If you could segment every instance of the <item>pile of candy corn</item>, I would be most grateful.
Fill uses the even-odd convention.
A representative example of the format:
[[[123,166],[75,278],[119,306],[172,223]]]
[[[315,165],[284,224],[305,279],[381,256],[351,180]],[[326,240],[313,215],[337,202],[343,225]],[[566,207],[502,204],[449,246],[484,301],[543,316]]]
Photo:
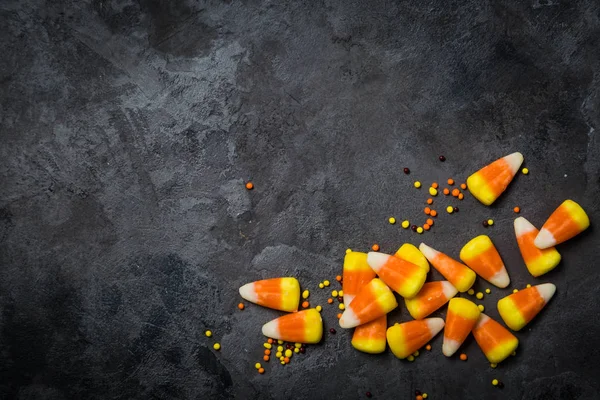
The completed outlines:
[[[455,297],[458,292],[471,294],[477,275],[496,287],[505,288],[510,284],[510,277],[500,255],[491,239],[486,235],[480,235],[467,242],[459,253],[460,262],[424,243],[418,247],[405,243],[392,255],[377,252],[378,247],[368,253],[346,251],[342,276],[337,279],[342,285],[344,310],[339,319],[340,327],[346,329],[355,328],[351,344],[357,350],[372,354],[384,352],[388,344],[395,357],[402,359],[412,357],[443,329],[442,353],[448,357],[456,353],[471,332],[488,361],[494,366],[513,354],[519,343],[518,339],[504,326],[482,312],[482,307],[465,298]],[[261,332],[269,338],[283,341],[308,344],[321,342],[323,332],[323,324],[319,309],[311,308],[298,311],[301,296],[299,283],[293,276],[258,281],[244,285],[239,290],[241,296],[249,302],[290,313],[265,324]],[[571,200],[565,200],[550,216],[540,231],[522,216],[514,220],[516,239],[525,264],[530,274],[535,277],[542,276],[556,267],[562,258],[554,246],[572,238],[589,227],[590,221],[582,206]],[[506,326],[515,332],[522,329],[545,307],[557,289],[553,283],[544,283],[518,291],[498,301],[497,308]],[[521,166],[523,159],[522,153],[513,153],[490,164],[471,175],[467,180],[468,191],[484,205],[491,205],[506,189]],[[387,314],[399,306],[393,291],[400,295],[414,321],[387,326]],[[447,280],[425,283],[431,265]],[[446,318],[426,318],[447,303],[448,307]]]

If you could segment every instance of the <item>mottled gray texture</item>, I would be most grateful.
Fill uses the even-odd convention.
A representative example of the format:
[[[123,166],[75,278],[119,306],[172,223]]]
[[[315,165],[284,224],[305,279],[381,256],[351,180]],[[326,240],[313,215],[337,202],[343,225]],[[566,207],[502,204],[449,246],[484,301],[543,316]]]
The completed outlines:
[[[361,398],[368,389],[378,398],[410,398],[417,387],[437,399],[590,399],[600,397],[598,233],[596,227],[560,247],[564,262],[548,276],[536,281],[526,273],[514,239],[511,208],[518,204],[526,217],[539,226],[561,201],[571,197],[583,205],[596,225],[600,194],[600,5],[595,0],[471,1],[213,1],[73,1],[9,0],[0,3],[0,136],[0,398],[27,399]],[[518,355],[492,371],[472,339],[467,342],[468,363],[441,356],[441,337],[414,364],[397,360],[389,352],[375,357],[353,351],[342,328],[286,367],[270,362],[263,377],[252,366],[262,357],[260,325],[281,313],[251,305],[238,312],[237,288],[246,281],[291,274],[312,290],[312,305],[322,303],[326,328],[337,326],[336,310],[326,304],[327,292],[315,289],[319,281],[339,274],[345,248],[365,250],[375,241],[388,253],[404,242],[427,243],[456,257],[468,238],[488,232],[503,255],[515,287],[539,281],[556,282],[559,291],[549,307],[521,334]],[[488,209],[467,195],[454,216],[441,211],[448,199],[435,200],[440,214],[433,230],[422,237],[386,223],[389,215],[422,223],[425,189],[415,190],[411,181],[462,180],[485,163],[515,150],[524,153],[531,175],[517,177],[505,195]],[[510,291],[495,289],[483,302],[491,316],[496,317],[495,302]],[[409,319],[405,306],[390,315],[390,323]],[[495,376],[507,385],[501,392],[490,385]],[[494,228],[483,229],[481,219],[493,217]],[[250,178],[257,188],[249,193],[242,184]],[[224,345],[219,353],[211,349],[215,339]],[[207,327],[215,331],[213,340],[202,335]],[[409,177],[400,172],[405,165],[413,170]]]

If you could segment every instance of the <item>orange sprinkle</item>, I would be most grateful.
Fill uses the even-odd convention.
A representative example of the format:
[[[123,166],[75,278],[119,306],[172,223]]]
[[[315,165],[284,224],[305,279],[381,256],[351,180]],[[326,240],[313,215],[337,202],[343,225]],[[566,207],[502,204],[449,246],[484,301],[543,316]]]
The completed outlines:
[[[309,303],[308,301],[304,301],[302,304],[303,309],[304,308],[308,308],[309,307]]]
[[[427,344],[425,348],[426,348],[426,350],[430,351],[432,347],[431,346],[430,344]]]
[[[516,213],[519,213],[520,211],[520,207],[516,206],[518,207],[514,207],[513,211]]]
[[[255,187],[254,186],[252,182],[247,182],[245,185],[245,186],[247,190],[251,190]]]
[[[372,246],[372,250],[375,251],[379,251],[380,247],[378,244],[373,244]]]
[[[431,211],[430,215],[434,217],[438,216],[437,215],[437,211],[435,210],[431,210]]]
[[[467,189],[467,185],[464,183],[463,183],[460,185],[461,189],[465,190]]]
[[[432,188],[437,189],[439,186],[437,182],[433,182],[431,185],[431,187],[434,187]]]
[[[338,281],[338,282],[342,281],[342,276],[338,275],[336,277],[336,281]]]
[[[288,357],[284,357],[284,361],[287,365],[290,361],[290,358]]]
[[[265,369],[261,367],[261,368],[258,369],[258,373],[260,374],[264,374],[265,370]]]
[[[427,224],[431,226],[435,223],[434,222],[432,219],[427,219]]]
[[[340,319],[342,315],[341,313],[338,313],[337,316],[338,319]]]
[[[428,207],[425,207],[424,212],[425,214],[429,215],[431,211],[432,210]]]
[[[270,358],[268,357],[270,356],[265,355],[264,357],[263,355],[263,360],[267,362],[268,362]]]
[[[426,223],[423,225],[423,229],[427,231],[430,229],[430,225]]]
[[[454,181],[452,178],[449,178],[447,181],[448,184],[450,185],[454,185],[455,182]]]
[[[456,188],[452,190],[452,196],[457,197],[460,193],[459,189]]]
[[[268,356],[271,354],[271,350],[269,349],[265,349],[264,353],[267,357]]]
[[[462,200],[464,197],[463,193],[459,193],[458,198],[460,200]]]
[[[273,342],[273,339],[271,338],[269,338],[267,342],[270,344],[274,343]]]
[[[333,299],[331,298],[330,298],[327,300],[328,304],[332,304],[333,303]]]
[[[243,303],[239,303],[238,305],[238,309],[243,310],[244,310],[245,307]]]
[[[416,395],[416,400],[423,400],[423,396],[422,395],[418,395],[417,397]]]
[[[451,191],[447,188],[445,188],[444,187],[443,192],[444,195],[448,195],[450,192]]]
[[[427,204],[431,205],[433,203],[433,199],[429,198],[428,200],[427,198]]]
[[[463,354],[460,354],[460,360],[465,361],[468,359],[467,355],[465,353],[461,353]]]

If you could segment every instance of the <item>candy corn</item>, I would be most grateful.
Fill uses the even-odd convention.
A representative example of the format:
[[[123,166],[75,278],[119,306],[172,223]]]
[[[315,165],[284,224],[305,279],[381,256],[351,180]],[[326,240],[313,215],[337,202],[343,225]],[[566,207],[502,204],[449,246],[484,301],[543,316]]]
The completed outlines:
[[[480,276],[489,282],[500,288],[504,288],[509,285],[510,279],[502,260],[497,250],[491,240],[487,235],[480,235],[471,240],[461,249],[460,258],[463,262]]]
[[[534,245],[534,241],[539,232],[529,221],[522,217],[515,218],[514,225],[515,232],[520,251],[527,268],[534,277],[540,276],[554,269],[559,263],[561,259],[561,255],[553,246],[545,249],[539,249]]]
[[[510,295],[498,301],[498,310],[502,318],[508,327],[515,331],[519,331],[537,315],[553,296],[556,290],[556,286],[551,283],[546,283],[524,289]]]
[[[402,296],[407,298],[414,297],[421,289],[427,277],[427,271],[421,267],[397,257],[382,253],[374,252],[368,253],[367,261],[369,265],[377,274],[382,281]]]
[[[263,325],[262,330],[263,335],[275,339],[291,342],[306,343],[306,344],[317,343],[321,340],[323,331],[323,325],[320,313],[315,309],[308,309],[283,316],[273,320]]]
[[[343,296],[345,304],[349,304],[362,287],[371,281],[376,276],[375,272],[371,269],[367,263],[367,253],[354,252],[347,253],[344,259],[343,274]]]
[[[429,264],[427,260],[423,254],[419,251],[417,247],[409,243],[404,243],[398,250],[394,255],[399,258],[412,263],[421,267],[429,272],[430,268]]]
[[[458,293],[457,289],[448,281],[437,281],[433,282],[425,283],[422,288],[416,296],[410,299],[405,299],[406,306],[411,316],[417,320],[423,319],[441,307]]]
[[[347,305],[339,321],[341,328],[352,328],[374,320],[386,314],[390,311],[396,308],[398,304],[394,295],[390,289],[379,279],[375,278],[361,289],[349,305]]]
[[[387,316],[385,315],[368,323],[356,327],[352,339],[351,343],[354,348],[360,351],[372,354],[376,354],[384,352],[386,347]]]
[[[534,242],[535,246],[541,249],[545,249],[554,246],[567,240],[577,235],[589,227],[590,223],[588,216],[581,206],[577,203],[571,200],[565,200],[552,214],[544,224]]]
[[[300,299],[300,286],[298,280],[292,277],[285,277],[283,278],[275,278],[257,281],[243,285],[239,290],[241,297],[250,302],[263,306],[278,310],[290,312],[297,311]]]
[[[461,292],[466,292],[474,284],[477,275],[470,269],[464,265],[444,254],[422,243],[421,242],[419,249],[432,265],[439,272],[456,288]]]
[[[498,364],[509,356],[514,352],[518,345],[518,339],[499,323],[486,315],[482,313],[479,318],[472,331],[476,341],[490,363]]]
[[[480,311],[476,304],[464,298],[452,298],[449,303],[444,331],[444,335],[442,351],[445,356],[450,357],[458,350],[478,320],[480,315]]]
[[[503,193],[518,171],[523,161],[523,154],[516,152],[499,159],[484,167],[467,178],[467,185],[471,194],[475,197],[482,203],[486,205],[490,205]]]
[[[395,325],[387,329],[386,337],[391,350],[396,357],[400,359],[404,359],[422,347],[443,329],[444,325],[444,320],[440,318],[430,318],[418,321],[412,321]]]

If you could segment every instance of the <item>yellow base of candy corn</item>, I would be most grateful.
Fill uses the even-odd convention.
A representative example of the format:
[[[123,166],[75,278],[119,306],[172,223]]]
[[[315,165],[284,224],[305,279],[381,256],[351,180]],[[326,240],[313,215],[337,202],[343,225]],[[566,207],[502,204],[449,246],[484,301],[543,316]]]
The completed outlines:
[[[469,192],[483,204],[488,206],[492,204],[497,198],[495,194],[489,189],[485,181],[479,174],[476,173],[470,176],[469,176],[466,183],[469,189]]]
[[[404,243],[398,250],[395,254],[395,256],[409,262],[421,267],[427,271],[425,272],[429,272],[430,268],[429,264],[425,256],[421,253],[417,247],[409,243]]]
[[[517,308],[510,298],[504,298],[498,301],[497,307],[500,314],[505,323],[508,327],[514,331],[518,331],[522,329],[527,323],[527,322]]]

